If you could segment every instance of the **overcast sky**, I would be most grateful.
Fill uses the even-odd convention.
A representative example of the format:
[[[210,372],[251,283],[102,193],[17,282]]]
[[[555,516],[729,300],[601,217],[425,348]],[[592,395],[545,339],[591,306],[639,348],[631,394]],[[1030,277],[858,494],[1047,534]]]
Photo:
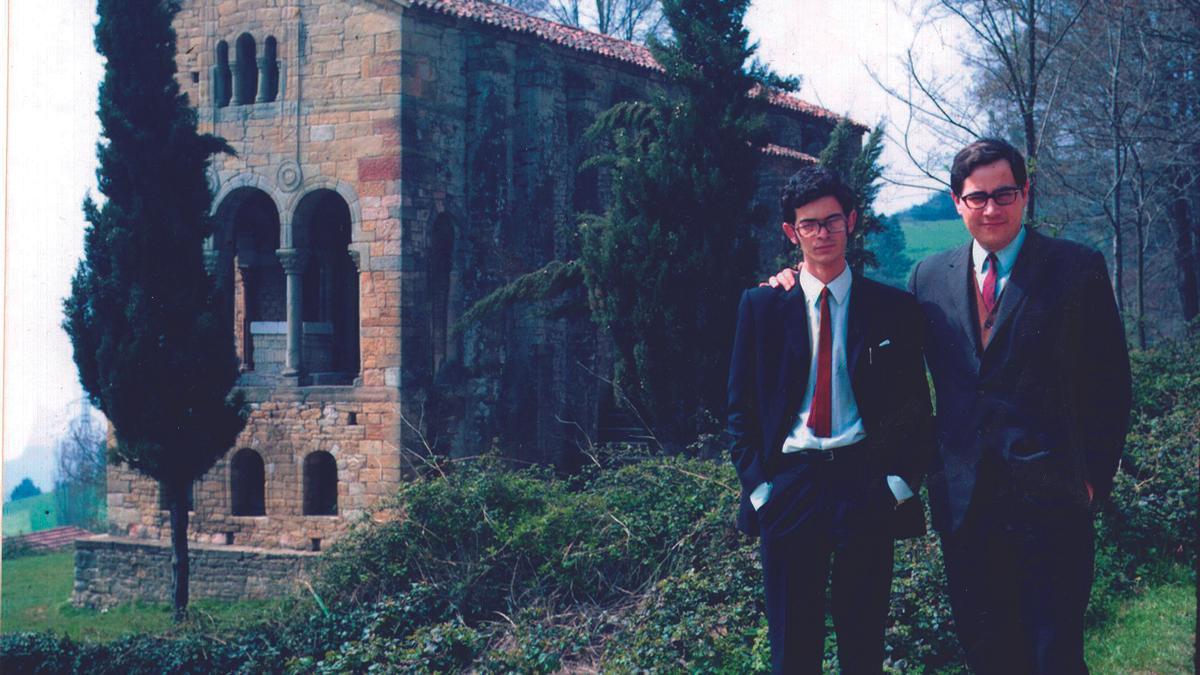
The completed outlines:
[[[7,3],[0,34],[9,36],[0,69],[0,90],[6,98],[0,110],[0,128],[4,128],[4,177],[3,334],[2,435],[4,460],[15,459],[27,451],[48,455],[56,439],[79,408],[80,392],[67,338],[61,329],[61,302],[82,248],[81,200],[95,185],[95,144],[100,130],[95,115],[96,90],[103,69],[92,45],[94,3],[90,0],[59,0],[43,3],[21,0]],[[802,97],[872,126],[889,113],[889,101],[867,74],[868,66],[892,84],[904,81],[895,59],[913,43],[914,29],[906,10],[890,0],[754,0],[745,22],[760,45],[759,57],[782,74],[803,76]],[[912,189],[884,188],[878,207],[888,213],[924,199],[926,194]],[[922,48],[933,61],[949,63],[953,57],[941,54],[938,41],[923,32]],[[900,168],[905,162],[895,148],[885,150],[884,162]],[[45,490],[50,476],[34,478]],[[12,484],[21,477],[5,477]]]

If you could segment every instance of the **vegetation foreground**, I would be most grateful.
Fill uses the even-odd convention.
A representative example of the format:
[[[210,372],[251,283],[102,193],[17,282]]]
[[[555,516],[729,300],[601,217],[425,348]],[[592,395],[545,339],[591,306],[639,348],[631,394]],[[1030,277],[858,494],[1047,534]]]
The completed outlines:
[[[6,634],[0,641],[0,654],[6,672],[158,673],[163,672],[552,672],[566,670],[747,673],[766,670],[768,651],[756,546],[732,527],[737,479],[723,456],[724,440],[713,435],[688,448],[689,457],[639,457],[617,450],[596,453],[596,463],[576,476],[560,477],[545,468],[511,469],[497,456],[433,464],[326,554],[313,588],[321,601],[290,600],[260,612],[238,605],[225,616],[196,604],[192,623],[179,628],[134,627],[142,631],[106,642],[75,639],[112,636],[70,627],[68,619],[100,623],[96,615],[60,606],[65,590],[46,591],[47,624],[14,622],[11,628],[43,626],[72,635],[74,639],[47,632]],[[1197,518],[1196,472],[1200,445],[1200,345],[1193,341],[1133,354],[1135,378],[1133,423],[1113,496],[1099,515],[1096,578],[1091,609],[1089,654],[1096,672],[1177,672],[1189,663],[1195,612],[1193,593]],[[887,640],[888,667],[894,672],[960,672],[962,660],[953,633],[937,539],[930,535],[898,546]],[[4,593],[5,630],[21,601]],[[22,585],[6,560],[5,591]],[[146,612],[167,613],[159,608],[133,608],[128,622]],[[50,564],[33,565],[48,583]]]

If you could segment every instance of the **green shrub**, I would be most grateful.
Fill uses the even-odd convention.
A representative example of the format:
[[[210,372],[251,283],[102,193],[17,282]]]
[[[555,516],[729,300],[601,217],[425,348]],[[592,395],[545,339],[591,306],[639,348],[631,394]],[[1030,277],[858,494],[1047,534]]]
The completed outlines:
[[[1188,341],[1164,342],[1153,349],[1130,353],[1133,378],[1133,404],[1130,429],[1111,498],[1104,503],[1097,525],[1096,576],[1088,618],[1093,625],[1107,617],[1119,599],[1131,592],[1162,582],[1175,566],[1194,567],[1196,559],[1197,524],[1200,517],[1197,500],[1198,467],[1200,463],[1200,330]]]
[[[955,634],[948,596],[941,549],[935,535],[930,534],[924,537],[897,542],[888,626],[885,635],[885,651],[887,663],[901,672],[943,671],[949,669],[952,673],[955,665],[963,663],[963,656]]]
[[[677,672],[684,663],[691,672],[736,673],[769,672],[769,650],[757,547],[737,533],[729,532],[725,553],[702,567],[688,569],[660,581],[649,595],[623,621],[619,637],[609,640],[603,661],[603,670],[618,672]]]
[[[608,628],[605,624],[606,615],[601,611],[595,618],[584,612],[555,613],[549,611],[528,609],[511,617],[511,623],[496,624],[499,628],[493,635],[491,643],[478,666],[481,673],[506,673],[538,674],[559,672],[570,665],[588,661],[592,643]]]
[[[590,475],[571,481],[557,479],[541,468],[510,472],[491,459],[463,466],[447,476],[411,481],[385,509],[395,517],[385,524],[366,522],[326,554],[319,586],[322,595],[340,603],[366,602],[407,592],[417,583],[436,590],[442,613],[453,611],[470,621],[494,618],[494,611],[510,612],[541,597],[601,604],[652,582],[665,572],[703,552],[715,533],[726,527],[733,508],[732,470],[716,471],[712,463],[679,459],[656,459]]]

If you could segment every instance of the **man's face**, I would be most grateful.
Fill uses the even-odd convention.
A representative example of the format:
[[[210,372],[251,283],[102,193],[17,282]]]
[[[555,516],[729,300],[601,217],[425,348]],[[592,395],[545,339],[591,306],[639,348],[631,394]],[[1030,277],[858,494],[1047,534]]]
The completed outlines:
[[[853,230],[857,215],[855,210],[846,216],[839,202],[832,196],[824,196],[795,209],[795,224],[783,223],[783,229],[785,234],[792,243],[800,246],[806,264],[823,267],[836,266],[843,263],[848,236]],[[825,227],[818,227],[812,236],[803,236],[800,231],[805,224],[810,225],[828,223],[835,215],[845,218],[845,227],[840,232],[832,233]]]
[[[982,247],[990,252],[997,252],[1012,242],[1021,229],[1022,217],[1027,195],[1027,185],[1017,185],[1007,159],[998,161],[978,167],[967,176],[964,182],[961,195],[951,195],[957,210],[971,235]],[[1007,205],[1000,205],[995,198],[988,198],[981,208],[970,208],[971,195],[993,194],[996,190],[1020,190],[1013,202]]]

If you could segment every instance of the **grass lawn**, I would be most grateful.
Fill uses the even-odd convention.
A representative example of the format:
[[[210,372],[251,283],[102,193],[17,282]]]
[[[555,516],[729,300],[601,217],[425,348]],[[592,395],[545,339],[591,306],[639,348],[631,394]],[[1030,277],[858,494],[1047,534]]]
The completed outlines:
[[[1174,583],[1152,588],[1143,594],[1125,601],[1108,622],[1086,636],[1085,652],[1091,672],[1098,674],[1154,673],[1159,674],[1192,672],[1196,609],[1195,587],[1191,581],[1179,581]]]
[[[5,502],[3,510],[3,526],[2,533],[5,537],[50,529],[59,526],[57,503],[53,491],[28,498]]]
[[[285,603],[294,610],[295,601],[279,600],[255,600],[232,602],[197,600],[189,604],[189,622],[177,629],[172,625],[170,604],[135,603],[120,606],[104,612],[76,608],[68,604],[74,578],[74,554],[71,550],[3,560],[3,583],[0,589],[0,631],[5,633],[27,631],[52,631],[75,639],[106,640],[132,633],[164,633],[179,630],[218,634],[236,630],[238,626],[279,616]]]
[[[934,253],[940,252],[967,242],[970,237],[961,219],[935,221],[902,221],[901,226],[906,244],[905,252],[915,263]]]

